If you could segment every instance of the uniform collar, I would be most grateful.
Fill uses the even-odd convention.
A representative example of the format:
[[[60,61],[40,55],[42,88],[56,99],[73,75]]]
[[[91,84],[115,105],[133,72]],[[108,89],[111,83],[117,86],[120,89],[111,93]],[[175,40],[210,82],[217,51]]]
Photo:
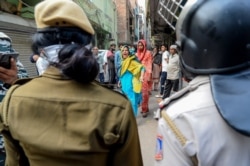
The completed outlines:
[[[211,78],[211,85],[213,97],[219,112],[224,120],[234,129],[239,132],[247,136],[250,136],[250,120],[249,122],[250,112],[249,106],[250,92],[249,86],[250,82],[250,69],[249,69],[237,73],[225,75],[211,75],[210,80]]]
[[[189,82],[189,84],[191,87],[195,87],[197,85],[201,85],[201,84],[209,82],[209,76],[207,75],[202,76],[200,75],[201,76],[196,76],[193,80]]]
[[[65,80],[70,79],[64,75],[63,74],[58,68],[51,66],[50,65],[42,75],[44,77],[46,77],[56,79],[61,79]]]

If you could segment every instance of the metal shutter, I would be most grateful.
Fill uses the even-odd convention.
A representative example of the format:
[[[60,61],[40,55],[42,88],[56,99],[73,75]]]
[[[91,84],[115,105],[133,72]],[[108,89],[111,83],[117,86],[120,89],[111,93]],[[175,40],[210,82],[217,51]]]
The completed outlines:
[[[37,76],[37,71],[34,63],[31,63],[29,59],[31,54],[32,54],[31,45],[31,38],[34,33],[36,30],[35,28],[18,25],[12,23],[8,23],[1,21],[0,22],[0,31],[6,33],[12,40],[12,45],[14,49],[18,52],[19,52],[19,59],[25,67],[29,75],[29,77],[32,77]]]

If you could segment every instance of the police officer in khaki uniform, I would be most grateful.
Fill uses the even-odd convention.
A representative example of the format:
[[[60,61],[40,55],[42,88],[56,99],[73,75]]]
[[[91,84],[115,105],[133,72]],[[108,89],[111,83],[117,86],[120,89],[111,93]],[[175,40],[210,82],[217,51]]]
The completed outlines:
[[[120,94],[103,87],[96,82],[93,81],[98,73],[98,64],[87,45],[91,42],[94,31],[88,19],[82,9],[71,0],[44,0],[35,7],[35,18],[38,30],[33,37],[33,45],[43,50],[43,55],[40,55],[41,60],[47,67],[41,76],[28,80],[19,80],[10,88],[0,107],[1,118],[0,129],[4,136],[7,154],[6,165],[12,166],[23,165],[42,166],[40,165],[54,166],[143,166],[142,160],[137,126],[129,100]]]

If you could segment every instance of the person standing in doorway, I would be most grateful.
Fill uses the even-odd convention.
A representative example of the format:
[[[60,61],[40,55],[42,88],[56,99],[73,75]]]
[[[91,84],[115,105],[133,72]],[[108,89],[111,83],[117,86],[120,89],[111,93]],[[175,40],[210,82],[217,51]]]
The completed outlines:
[[[144,118],[148,116],[147,115],[149,111],[149,104],[148,106],[149,98],[149,93],[151,89],[150,86],[152,86],[152,66],[153,60],[151,51],[147,50],[146,41],[144,40],[139,40],[137,47],[137,55],[138,59],[143,65],[145,69],[145,71],[143,79],[142,92],[142,100],[141,111],[142,115]]]

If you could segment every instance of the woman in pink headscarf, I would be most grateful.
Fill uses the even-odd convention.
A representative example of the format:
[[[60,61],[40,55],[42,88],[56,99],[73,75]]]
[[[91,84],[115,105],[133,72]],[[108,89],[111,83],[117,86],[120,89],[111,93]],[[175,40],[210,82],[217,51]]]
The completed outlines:
[[[145,72],[143,77],[142,92],[142,99],[141,112],[143,117],[147,117],[147,115],[149,111],[148,105],[149,99],[149,91],[151,90],[152,82],[152,56],[151,51],[147,50],[146,43],[146,41],[144,40],[139,40],[139,41],[137,45],[137,55],[138,59],[143,65],[145,69]]]

